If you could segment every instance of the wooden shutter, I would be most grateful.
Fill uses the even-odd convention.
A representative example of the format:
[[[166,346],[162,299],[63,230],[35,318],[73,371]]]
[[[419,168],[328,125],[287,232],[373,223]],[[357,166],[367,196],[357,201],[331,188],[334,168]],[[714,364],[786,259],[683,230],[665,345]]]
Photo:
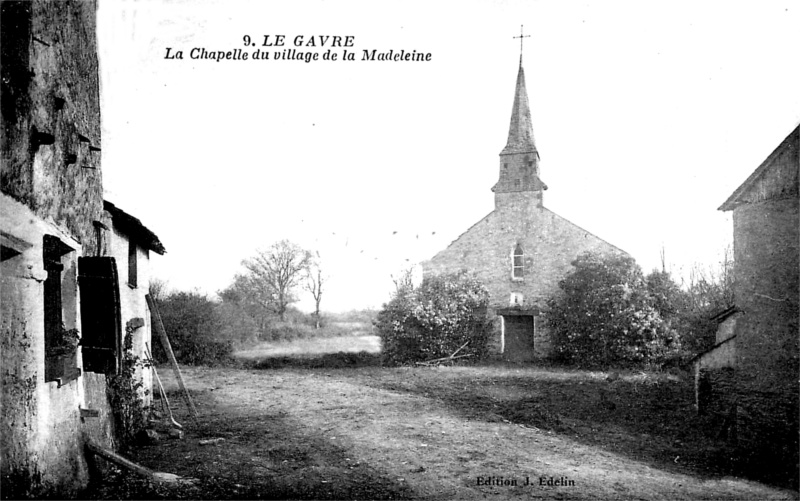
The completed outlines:
[[[119,283],[116,264],[113,257],[79,257],[78,262],[79,274],[81,321],[82,327],[81,340],[84,371],[109,374],[117,371],[121,340],[121,324]]]

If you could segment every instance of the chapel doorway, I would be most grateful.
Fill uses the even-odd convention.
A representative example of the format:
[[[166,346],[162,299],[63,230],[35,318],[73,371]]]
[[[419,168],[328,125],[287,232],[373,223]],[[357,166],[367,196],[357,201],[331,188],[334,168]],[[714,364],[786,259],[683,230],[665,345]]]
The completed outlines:
[[[535,324],[533,315],[503,315],[504,329],[504,343],[503,358],[508,361],[519,362],[526,362],[534,360],[534,344]]]

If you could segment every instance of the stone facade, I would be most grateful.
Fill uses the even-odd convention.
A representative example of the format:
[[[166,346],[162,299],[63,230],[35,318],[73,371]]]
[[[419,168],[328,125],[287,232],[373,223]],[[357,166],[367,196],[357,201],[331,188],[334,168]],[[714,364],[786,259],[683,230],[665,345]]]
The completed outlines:
[[[3,127],[1,183],[3,192],[29,207],[42,219],[49,219],[66,228],[73,237],[84,244],[86,254],[94,251],[94,231],[90,221],[100,219],[102,212],[102,181],[100,167],[100,107],[98,62],[96,46],[96,6],[94,1],[58,2],[57,1],[2,1],[2,38],[0,45],[2,52],[2,105]]]
[[[798,126],[719,209],[733,212],[734,242],[735,303],[742,314],[733,328],[736,339],[735,371],[736,431],[738,443],[746,455],[775,460],[788,465],[796,477],[798,470],[798,418],[800,402],[798,398],[798,378],[800,374],[800,311],[798,304],[800,297],[799,281],[800,269],[800,229],[798,180],[800,176],[800,126]]]
[[[548,188],[540,179],[539,155],[534,141],[523,68],[520,64],[507,144],[500,154],[498,183],[492,188],[495,195],[495,209],[422,266],[424,276],[468,270],[475,273],[490,293],[490,314],[495,320],[497,349],[507,360],[526,361],[548,356],[550,347],[548,336],[539,315],[544,309],[546,300],[559,292],[558,282],[573,269],[571,262],[581,253],[591,251],[602,254],[622,253],[624,252],[544,207],[542,192]]]
[[[115,447],[113,414],[107,395],[107,378],[114,373],[115,359],[107,370],[89,368],[88,324],[105,311],[106,305],[83,301],[87,288],[81,263],[95,258],[110,263],[107,229],[112,226],[112,216],[104,211],[100,149],[101,124],[96,29],[96,4],[94,0],[53,1],[33,0],[0,2],[0,49],[2,53],[2,120],[0,218],[0,376],[3,382],[0,397],[0,471],[4,498],[50,496],[69,498],[88,484],[90,464],[84,452],[87,439],[106,448]],[[119,350],[111,350],[111,359],[121,356]]]

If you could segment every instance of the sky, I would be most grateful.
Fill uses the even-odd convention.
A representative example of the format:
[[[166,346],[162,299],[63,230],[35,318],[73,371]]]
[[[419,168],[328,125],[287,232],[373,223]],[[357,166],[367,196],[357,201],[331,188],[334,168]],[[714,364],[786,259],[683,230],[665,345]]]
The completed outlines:
[[[520,55],[520,27],[525,33],[522,57],[542,178],[548,186],[544,206],[631,254],[646,272],[661,265],[662,248],[672,274],[684,277],[693,266],[713,267],[732,243],[732,217],[716,209],[800,122],[800,4],[795,1],[728,2],[548,1],[419,1],[99,0],[98,17],[102,115],[102,163],[106,198],[135,216],[159,236],[168,253],[150,256],[154,274],[174,290],[195,290],[214,296],[243,271],[242,261],[283,238],[319,254],[329,279],[321,307],[328,312],[379,306],[390,298],[393,276],[443,249],[493,208],[500,150],[505,146]],[[362,61],[364,51],[430,53],[429,61]],[[249,59],[192,59],[191,49],[246,53]],[[317,55],[318,60],[274,59],[274,53],[290,49]],[[336,37],[352,37],[352,47],[330,47]],[[312,308],[311,296],[301,294],[300,308]],[[251,58],[256,50],[269,52],[269,60]],[[280,36],[284,46],[263,46]],[[329,49],[336,61],[322,59]],[[355,60],[343,60],[345,49]]]

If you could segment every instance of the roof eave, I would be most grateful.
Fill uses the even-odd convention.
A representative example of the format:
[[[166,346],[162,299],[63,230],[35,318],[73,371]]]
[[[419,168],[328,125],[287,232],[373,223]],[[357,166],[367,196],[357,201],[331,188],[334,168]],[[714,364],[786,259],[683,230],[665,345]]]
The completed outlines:
[[[104,210],[110,213],[115,227],[132,237],[142,246],[160,255],[166,254],[166,249],[155,234],[141,223],[139,219],[118,208],[111,202],[104,200]]]
[[[794,141],[800,142],[800,124],[798,124],[761,164],[729,197],[717,210],[724,211],[732,210],[746,202],[740,199],[749,189],[767,170],[772,165],[776,159],[783,151],[787,147]]]

